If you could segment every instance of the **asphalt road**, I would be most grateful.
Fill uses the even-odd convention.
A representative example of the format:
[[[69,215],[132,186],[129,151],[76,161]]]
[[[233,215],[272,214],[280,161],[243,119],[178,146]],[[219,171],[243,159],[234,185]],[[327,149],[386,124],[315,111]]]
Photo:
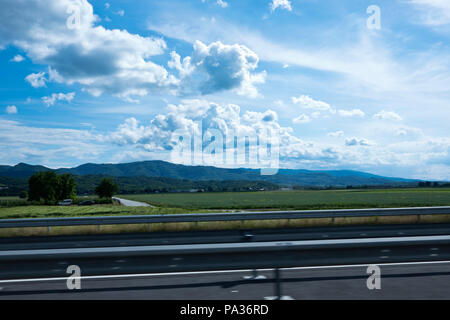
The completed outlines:
[[[5,238],[0,238],[0,251],[9,250],[36,249],[103,247],[126,246],[178,244],[223,243],[235,243],[245,241],[285,241],[354,238],[405,236],[446,235],[450,234],[450,224],[420,224],[414,225],[408,224],[406,225],[349,226],[333,227],[322,227],[275,229],[243,230],[215,231],[175,232],[163,232],[132,234],[60,236],[27,237]]]
[[[268,278],[256,281],[242,280],[249,272],[205,272],[174,274],[187,264],[216,264],[220,261],[207,261],[209,256],[195,256],[182,261],[176,258],[154,257],[93,258],[76,261],[56,260],[2,262],[0,266],[0,299],[192,299],[260,299],[274,295],[272,273],[267,271],[261,273]],[[417,261],[413,264],[397,265],[386,265],[382,267],[382,289],[373,291],[366,288],[366,267],[347,267],[331,268],[327,266],[283,271],[283,294],[295,299],[450,299],[450,263],[436,263],[450,260],[449,248],[432,245],[420,249],[395,247],[388,250],[380,250],[376,248],[361,249],[355,248],[345,256],[329,256],[319,251],[300,255],[279,253],[276,259],[292,259],[307,266],[314,265],[314,261],[326,261],[330,264],[349,264],[360,263],[362,256],[367,263],[383,264],[386,257],[396,262]],[[28,237],[0,240],[0,251],[69,248],[92,248],[163,245],[218,243],[234,243],[268,241],[281,241],[425,236],[450,234],[450,224],[398,225],[302,228],[298,229],[275,229],[244,231],[157,233],[84,236]],[[82,291],[71,292],[66,287],[67,267],[73,264],[82,266],[82,276],[93,275],[82,279]],[[172,274],[141,276],[156,271],[152,268],[157,265],[164,266],[165,272]],[[245,255],[235,256],[236,262],[248,260]],[[43,277],[59,277],[60,280],[42,280]]]
[[[273,271],[260,271],[258,275],[264,275],[266,279],[248,280],[243,277],[251,275],[250,271],[228,272],[210,272],[164,275],[153,275],[130,277],[117,277],[81,279],[81,290],[67,290],[66,280],[5,283],[0,281],[0,299],[50,299],[141,299],[164,300],[250,300],[261,300],[274,296]],[[381,265],[381,290],[368,290],[367,285],[367,266],[345,267],[328,267],[282,270],[282,295],[295,300],[318,299],[450,299],[450,262],[431,264]]]

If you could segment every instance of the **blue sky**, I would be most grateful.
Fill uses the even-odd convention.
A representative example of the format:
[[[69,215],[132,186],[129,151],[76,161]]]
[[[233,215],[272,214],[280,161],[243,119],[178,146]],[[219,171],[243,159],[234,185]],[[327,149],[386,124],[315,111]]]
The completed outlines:
[[[52,167],[72,167],[86,162],[111,163],[155,159],[170,160],[171,135],[175,130],[197,128],[195,123],[224,132],[268,128],[280,131],[280,166],[286,168],[325,169],[351,169],[392,176],[442,180],[450,180],[449,100],[450,96],[450,2],[445,0],[391,0],[387,1],[341,0],[233,0],[107,1],[65,0],[59,1],[3,0],[0,12],[0,164],[24,162]],[[366,11],[371,4],[380,9],[380,28],[368,28],[367,21],[374,13]]]

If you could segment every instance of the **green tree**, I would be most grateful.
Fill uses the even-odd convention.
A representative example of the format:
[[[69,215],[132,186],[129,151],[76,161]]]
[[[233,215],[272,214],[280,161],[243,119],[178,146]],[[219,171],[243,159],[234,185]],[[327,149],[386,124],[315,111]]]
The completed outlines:
[[[19,198],[22,199],[26,199],[28,196],[28,192],[26,191],[21,191],[19,195]]]
[[[39,172],[32,175],[29,179],[29,190],[28,201],[41,201],[42,198],[46,204],[57,202],[59,194],[58,190],[59,184],[58,177],[56,173],[51,171],[47,171],[43,172]]]
[[[76,196],[76,183],[74,178],[72,174],[68,173],[69,174],[63,174],[59,176],[58,177],[58,200],[69,199],[75,200]]]
[[[118,187],[117,185],[112,179],[108,178],[103,178],[98,186],[96,187],[95,192],[100,198],[110,198],[118,191]]]

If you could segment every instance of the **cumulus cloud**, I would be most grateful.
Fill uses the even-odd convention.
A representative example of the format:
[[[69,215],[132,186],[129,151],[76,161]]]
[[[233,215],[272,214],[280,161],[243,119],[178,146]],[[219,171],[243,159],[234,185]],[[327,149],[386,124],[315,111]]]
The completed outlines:
[[[75,92],[71,92],[66,94],[62,93],[54,93],[50,96],[48,96],[42,97],[42,101],[47,105],[47,107],[54,105],[56,101],[64,101],[71,102],[73,99],[75,95]]]
[[[15,55],[10,61],[15,62],[21,62],[25,60],[25,59],[22,55],[18,54],[19,55]]]
[[[166,46],[165,42],[161,39],[145,37],[129,33],[125,30],[109,30],[95,24],[98,18],[93,12],[93,6],[85,0],[70,1],[66,0],[46,2],[35,0],[26,1],[4,0],[1,5],[9,10],[0,10],[0,37],[2,44],[12,44],[23,50],[34,63],[47,64],[53,71],[52,80],[69,84],[78,83],[85,87],[87,91],[95,95],[99,95],[105,92],[124,97],[132,95],[144,95],[153,89],[167,88],[176,83],[175,79],[162,67],[150,61],[150,57],[163,53]],[[75,24],[69,29],[68,22],[70,15],[66,11],[75,5],[79,9],[80,15],[79,24]],[[42,86],[44,81],[30,83]],[[28,79],[33,82],[33,75]]]
[[[220,130],[224,135],[233,132],[237,134],[244,134],[253,130],[260,130],[264,128],[273,128],[277,130],[281,128],[277,122],[277,114],[271,110],[264,112],[256,112],[248,111],[241,115],[239,106],[232,104],[221,105],[203,100],[184,100],[182,104],[178,105],[167,105],[167,114],[159,114],[147,125],[140,124],[138,120],[134,118],[129,118],[122,124],[110,136],[112,142],[121,145],[137,145],[148,150],[171,150],[176,142],[172,141],[172,136],[173,132],[180,130],[197,134],[201,134],[210,129]]]
[[[230,45],[226,45],[219,41],[207,45],[197,40],[194,44],[194,51],[192,56],[186,57],[181,61],[181,57],[175,52],[171,53],[171,60],[168,64],[169,68],[177,70],[182,81],[181,90],[188,91],[200,91],[201,95],[226,90],[235,90],[238,94],[253,97],[258,96],[258,91],[254,84],[260,83],[264,83],[266,75],[265,71],[258,73],[252,73],[258,66],[259,58],[255,53],[246,47],[238,44]]]
[[[382,111],[374,115],[373,118],[379,120],[384,120],[397,121],[401,121],[402,119],[402,117],[396,113],[395,112],[382,110]]]
[[[354,109],[352,110],[339,110],[338,113],[341,117],[364,117],[365,115],[365,114],[362,110],[358,109]]]
[[[31,86],[35,88],[44,87],[46,86],[46,82],[47,80],[45,77],[45,72],[42,72],[38,73],[33,73],[28,75],[25,79],[26,81],[30,83]]]
[[[302,95],[298,97],[292,97],[292,101],[293,103],[301,106],[302,108],[311,109],[318,111],[325,111],[333,113],[337,112],[327,103],[322,101],[316,100],[306,95]]]
[[[14,105],[9,105],[11,106],[7,106],[5,110],[7,114],[17,114],[18,112],[17,107]]]
[[[288,0],[272,0],[271,5],[270,3],[271,10],[272,12],[276,10],[277,8],[284,9],[290,11],[292,11],[292,6],[290,1]]]
[[[111,30],[97,24],[100,19],[94,14],[92,5],[86,0],[66,0],[46,2],[35,0],[26,1],[4,0],[2,5],[9,10],[0,10],[0,46],[11,44],[24,51],[33,62],[49,66],[49,80],[67,84],[80,84],[84,90],[97,97],[104,93],[112,94],[129,101],[138,101],[135,99],[152,93],[207,94],[225,90],[234,90],[240,94],[248,96],[257,96],[258,92],[254,84],[265,82],[265,72],[252,73],[257,68],[259,57],[245,46],[237,45],[228,45],[218,42],[207,45],[201,42],[195,42],[192,57],[185,58],[186,63],[190,62],[195,70],[191,79],[182,78],[187,74],[180,74],[182,81],[167,71],[165,67],[152,61],[153,56],[164,54],[167,47],[165,41],[160,38],[142,36],[117,29]],[[45,82],[42,72],[39,79],[35,73],[26,80],[35,86],[43,86]],[[177,70],[176,57],[172,55],[173,60],[171,67]],[[192,79],[196,79],[197,88],[192,88]],[[68,8],[77,7],[70,15]],[[71,16],[79,11],[79,19]]]
[[[279,148],[280,161],[291,161],[297,164],[318,164],[328,162],[337,157],[336,151],[329,146],[323,147],[311,142],[307,142],[293,135],[293,129],[289,127],[283,127],[278,122],[276,112],[269,110],[262,112],[247,111],[242,113],[240,106],[233,104],[218,104],[202,100],[184,100],[180,105],[168,105],[166,113],[157,115],[147,125],[134,118],[130,118],[118,126],[117,130],[110,134],[110,141],[125,148],[123,155],[131,153],[130,147],[134,147],[137,153],[143,150],[150,153],[159,152],[159,157],[164,158],[164,154],[170,153],[179,142],[173,136],[173,132],[191,132],[198,135],[204,134],[203,147],[207,147],[212,130],[221,134],[227,142],[232,137],[248,137],[248,143],[255,148],[255,142],[269,142],[274,146],[273,140],[268,140],[267,131],[277,132],[276,144]],[[227,145],[225,150],[235,150],[233,146]],[[240,166],[248,165],[241,162]],[[239,150],[235,151],[239,154]]]

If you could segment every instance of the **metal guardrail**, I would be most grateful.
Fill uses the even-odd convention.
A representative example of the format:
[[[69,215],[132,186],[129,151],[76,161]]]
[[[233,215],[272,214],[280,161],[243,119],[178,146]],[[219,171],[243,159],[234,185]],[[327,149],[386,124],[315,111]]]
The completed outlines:
[[[444,206],[440,207],[423,207],[401,208],[361,209],[318,210],[284,211],[247,212],[231,213],[218,213],[184,214],[150,215],[117,216],[83,217],[57,218],[38,218],[16,219],[0,219],[0,228],[41,227],[64,226],[101,225],[140,224],[163,223],[192,222],[236,221],[257,220],[301,219],[328,218],[365,217],[388,216],[401,216],[418,215],[422,216],[435,215],[450,214],[450,206]]]

